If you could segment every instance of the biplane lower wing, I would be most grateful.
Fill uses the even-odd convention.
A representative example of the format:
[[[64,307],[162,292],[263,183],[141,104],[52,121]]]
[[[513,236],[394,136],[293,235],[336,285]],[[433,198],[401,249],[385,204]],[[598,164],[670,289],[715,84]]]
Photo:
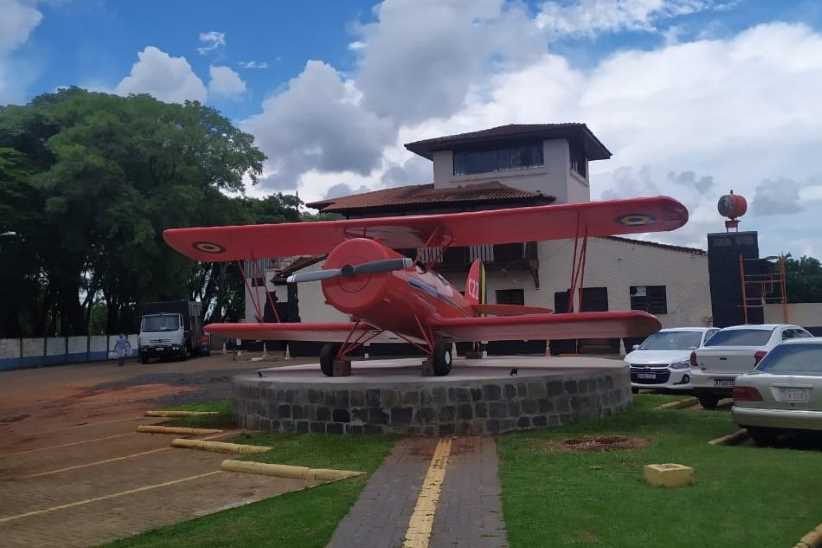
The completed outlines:
[[[597,312],[541,314],[514,316],[448,318],[435,318],[429,324],[435,335],[458,341],[544,340],[559,340],[564,339],[642,337],[649,335],[659,330],[661,325],[658,319],[652,315],[641,311],[628,312]]]
[[[687,223],[688,213],[684,205],[669,196],[653,197],[515,208],[429,215],[418,215],[327,221],[255,225],[166,229],[163,234],[165,241],[181,254],[199,261],[220,262],[273,257],[326,254],[343,241],[358,237],[376,240],[393,249],[515,243],[530,241],[552,240],[674,230]]]
[[[331,342],[341,342],[378,335],[381,331],[370,326],[362,324],[358,326],[352,323],[344,322],[334,323],[215,323],[205,326],[205,331],[210,334],[218,334],[233,338],[252,340]]]

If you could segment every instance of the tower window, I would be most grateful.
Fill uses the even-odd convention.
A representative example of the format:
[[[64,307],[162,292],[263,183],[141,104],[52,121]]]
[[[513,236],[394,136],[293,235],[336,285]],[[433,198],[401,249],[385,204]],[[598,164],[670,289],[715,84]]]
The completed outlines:
[[[455,176],[466,175],[542,166],[544,165],[542,142],[532,142],[507,147],[477,150],[460,150],[454,151],[453,170]]]

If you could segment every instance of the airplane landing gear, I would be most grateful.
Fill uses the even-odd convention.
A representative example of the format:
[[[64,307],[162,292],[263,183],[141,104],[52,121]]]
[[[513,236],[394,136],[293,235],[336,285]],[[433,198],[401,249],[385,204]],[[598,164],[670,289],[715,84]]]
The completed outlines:
[[[320,353],[320,364],[322,372],[325,376],[333,377],[334,362],[337,358],[337,355],[340,349],[340,344],[329,343],[322,346]]]
[[[438,340],[434,346],[431,358],[434,374],[437,376],[445,376],[449,374],[451,370],[453,361],[452,348],[452,344],[448,341],[442,340]]]

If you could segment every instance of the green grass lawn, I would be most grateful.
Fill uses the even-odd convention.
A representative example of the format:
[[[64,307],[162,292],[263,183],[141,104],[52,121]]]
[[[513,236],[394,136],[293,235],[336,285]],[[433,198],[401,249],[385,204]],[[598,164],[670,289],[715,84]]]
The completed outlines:
[[[289,493],[248,505],[165,527],[113,543],[111,547],[212,547],[233,546],[321,548],[328,543],[339,521],[346,515],[367,482],[366,476],[319,486],[305,491]],[[387,436],[326,436],[306,434],[243,434],[225,441],[272,446],[272,450],[266,453],[246,456],[246,460],[324,468],[331,468],[364,471],[369,474],[376,470],[390,451],[395,439]],[[225,404],[218,402],[210,404],[196,404],[174,408],[201,411],[218,410]],[[197,426],[209,426],[214,423],[197,424]]]
[[[519,433],[498,438],[504,513],[510,544],[515,547],[537,546],[686,547],[755,546],[759,548],[789,548],[822,520],[822,452],[749,447],[708,446],[706,441],[737,429],[726,411],[653,410],[671,396],[638,395],[632,409],[608,420],[592,421],[551,431]],[[637,450],[585,453],[561,452],[546,445],[570,437],[599,434],[636,436],[651,439],[650,446]],[[679,489],[654,488],[645,484],[642,475],[644,464],[673,462],[695,467],[697,484]]]

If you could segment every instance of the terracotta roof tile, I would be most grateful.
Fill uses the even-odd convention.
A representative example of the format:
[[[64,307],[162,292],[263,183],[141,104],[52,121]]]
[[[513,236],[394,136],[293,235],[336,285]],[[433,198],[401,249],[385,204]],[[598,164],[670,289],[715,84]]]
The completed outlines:
[[[343,213],[355,210],[375,208],[419,206],[431,206],[441,204],[451,205],[461,202],[498,202],[522,200],[538,200],[542,203],[554,202],[554,197],[544,195],[540,193],[517,189],[494,181],[485,183],[445,189],[435,189],[433,184],[415,185],[391,188],[325,200],[306,204],[309,207],[330,213]]]

